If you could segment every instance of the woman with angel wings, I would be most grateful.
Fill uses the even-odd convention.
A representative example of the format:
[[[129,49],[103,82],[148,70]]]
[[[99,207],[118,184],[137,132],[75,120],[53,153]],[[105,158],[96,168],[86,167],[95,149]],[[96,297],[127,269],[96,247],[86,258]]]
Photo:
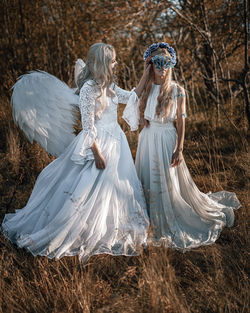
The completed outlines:
[[[90,255],[105,253],[115,255],[137,255],[140,247],[146,242],[149,223],[142,187],[137,175],[129,147],[125,135],[117,122],[117,103],[125,103],[124,117],[134,131],[137,127],[139,116],[138,101],[149,72],[145,71],[136,89],[130,92],[119,88],[113,81],[113,71],[117,63],[114,48],[108,44],[96,43],[90,47],[86,60],[86,65],[81,61],[77,62],[75,70],[79,96],[64,83],[46,72],[32,72],[21,77],[13,87],[12,103],[14,119],[32,143],[34,139],[51,154],[57,156],[39,175],[27,205],[22,209],[10,214],[6,214],[2,224],[2,229],[7,238],[19,246],[27,249],[34,255],[40,255],[58,259],[64,256],[79,255],[80,260],[86,261]],[[75,138],[73,126],[75,122],[74,105],[79,105],[81,114],[82,130]]]

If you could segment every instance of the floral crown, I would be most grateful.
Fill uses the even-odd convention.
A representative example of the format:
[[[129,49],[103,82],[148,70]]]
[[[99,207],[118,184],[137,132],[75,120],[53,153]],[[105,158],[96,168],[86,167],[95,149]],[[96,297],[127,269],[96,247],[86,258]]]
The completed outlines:
[[[156,51],[158,48],[167,49],[167,50],[170,54],[172,58],[172,63],[174,67],[176,63],[176,53],[173,47],[171,47],[168,43],[162,42],[158,42],[160,43],[154,43],[145,51],[144,56],[144,60],[145,60],[149,57],[151,57],[152,52]]]

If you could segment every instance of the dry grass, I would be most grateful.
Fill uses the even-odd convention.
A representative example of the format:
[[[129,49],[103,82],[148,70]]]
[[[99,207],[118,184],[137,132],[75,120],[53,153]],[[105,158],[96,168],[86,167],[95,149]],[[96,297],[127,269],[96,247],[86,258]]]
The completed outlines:
[[[204,36],[211,34],[218,56],[222,50],[230,56],[221,61],[223,76],[238,80],[244,67],[243,45],[236,48],[243,38],[242,1],[201,1],[186,1],[183,5],[183,14],[188,14],[197,29],[204,29],[204,22],[208,23],[209,32],[203,32],[201,36],[180,18],[163,20],[158,18],[168,6],[168,1],[147,1],[148,10],[141,14],[145,1],[124,1],[125,5],[118,1],[116,6],[111,2],[96,1],[94,6],[88,1],[2,1],[1,11],[2,23],[1,51],[0,146],[0,223],[5,214],[24,207],[30,195],[37,176],[52,158],[36,144],[31,145],[12,121],[8,92],[18,76],[32,69],[42,69],[71,83],[73,75],[72,62],[79,57],[84,57],[90,44],[104,40],[115,45],[120,66],[118,78],[123,87],[129,88],[134,86],[142,69],[142,54],[146,46],[159,39],[155,37],[160,33],[179,34],[179,39],[162,38],[177,48],[179,61],[175,73],[177,78],[188,90],[188,117],[184,156],[193,178],[200,189],[205,192],[222,190],[235,191],[243,207],[236,212],[235,226],[225,229],[216,244],[184,253],[164,248],[149,247],[140,257],[114,257],[106,255],[94,256],[83,266],[76,257],[67,257],[56,262],[42,257],[34,257],[23,249],[18,249],[0,233],[0,312],[27,312],[56,313],[101,312],[230,313],[248,313],[248,223],[249,157],[247,153],[245,104],[240,84],[220,82],[212,85],[213,89],[223,95],[224,102],[220,104],[220,113],[216,111],[216,105],[204,80],[204,75],[213,81],[219,72],[217,62],[213,66]],[[119,121],[127,136],[133,156],[136,152],[138,132],[132,133],[121,119],[119,111]],[[134,28],[143,30],[142,34],[147,35],[146,42]],[[217,113],[221,114],[221,122],[216,121]],[[202,15],[208,13],[208,19]],[[225,111],[230,118],[224,116]],[[226,22],[218,23],[222,19]]]
[[[140,257],[114,257],[107,255],[93,256],[86,265],[79,263],[77,257],[67,257],[57,261],[49,260],[43,257],[34,257],[23,249],[18,249],[1,235],[0,240],[0,273],[0,312],[120,312],[217,313],[248,312],[247,250],[248,246],[247,227],[248,184],[249,172],[247,168],[248,157],[244,128],[240,133],[226,126],[216,128],[192,115],[187,122],[187,133],[185,147],[185,158],[194,180],[202,191],[215,191],[223,189],[236,192],[243,206],[236,214],[236,221],[233,228],[224,230],[220,238],[214,245],[200,248],[184,253],[165,248],[148,247]],[[1,166],[0,182],[1,192],[1,219],[6,212],[11,212],[24,206],[30,194],[37,175],[52,159],[36,144],[30,145],[11,120],[11,114],[7,98],[0,105],[1,115],[1,144],[0,148]],[[138,133],[130,133],[126,125],[120,120],[129,141],[133,155],[135,155]]]

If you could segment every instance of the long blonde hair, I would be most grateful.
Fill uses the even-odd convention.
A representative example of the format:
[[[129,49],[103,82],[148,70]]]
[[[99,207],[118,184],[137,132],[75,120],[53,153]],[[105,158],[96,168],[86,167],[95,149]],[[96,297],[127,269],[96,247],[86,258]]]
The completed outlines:
[[[100,102],[100,107],[98,110],[97,115],[104,110],[107,104],[106,101],[106,92],[113,98],[115,94],[111,87],[114,78],[112,68],[112,62],[113,56],[115,52],[114,48],[110,45],[105,43],[94,43],[89,49],[86,59],[86,65],[83,69],[78,78],[77,83],[78,88],[77,93],[79,94],[81,88],[85,82],[91,79],[95,81],[100,90],[100,94],[98,98],[97,98]]]
[[[174,84],[173,86],[172,75],[172,68],[168,68],[165,78],[165,79],[161,87],[159,95],[157,99],[158,102],[156,108],[156,115],[159,116],[162,112],[164,118],[168,115],[172,100],[172,95]],[[149,78],[145,85],[140,101],[139,109],[140,111],[140,117],[143,118],[144,113],[146,106],[147,101],[152,85],[154,78],[154,71],[152,66],[151,66]],[[156,51],[152,52],[151,56],[153,56],[161,54],[171,57],[171,56],[167,50],[168,49],[162,48],[158,48]]]

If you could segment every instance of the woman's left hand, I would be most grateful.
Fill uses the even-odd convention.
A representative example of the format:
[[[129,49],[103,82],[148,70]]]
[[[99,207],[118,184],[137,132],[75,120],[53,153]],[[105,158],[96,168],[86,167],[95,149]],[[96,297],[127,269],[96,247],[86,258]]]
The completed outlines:
[[[173,167],[180,165],[183,159],[183,156],[182,151],[180,151],[176,150],[173,154],[171,164],[172,168]]]
[[[150,70],[152,66],[151,62],[150,64],[151,58],[149,58],[145,60],[144,64],[144,68],[143,77],[148,78],[150,74]]]
[[[151,57],[147,58],[144,62],[144,73],[148,67],[149,69],[152,64],[150,62],[152,58],[153,57]]]

